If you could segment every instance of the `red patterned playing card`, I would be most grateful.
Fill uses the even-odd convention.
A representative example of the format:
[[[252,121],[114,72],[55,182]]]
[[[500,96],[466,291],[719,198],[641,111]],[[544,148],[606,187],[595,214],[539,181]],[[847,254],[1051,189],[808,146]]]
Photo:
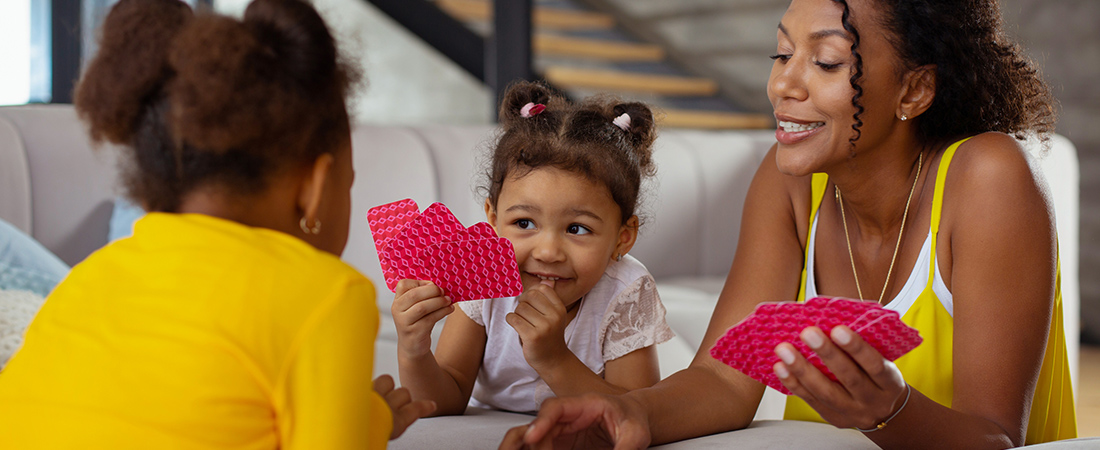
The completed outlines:
[[[787,302],[759,304],[755,311],[733,327],[715,343],[710,352],[713,357],[757,380],[788,395],[792,394],[782,384],[772,370],[779,359],[774,352],[775,347],[782,342],[789,342],[811,363],[834,381],[835,377],[812,350],[801,341],[799,334],[806,327],[816,325],[827,334],[837,325],[848,325],[887,359],[893,361],[919,345],[923,341],[917,331],[902,322],[897,312],[885,309],[876,303],[836,298],[816,297],[804,303]]]
[[[434,244],[423,250],[421,260],[429,279],[434,280],[454,302],[491,298],[511,297],[521,294],[523,289],[519,275],[515,253],[511,243],[505,238],[486,239],[445,242]]]
[[[401,279],[428,279],[420,262],[420,252],[433,243],[464,240],[469,236],[466,229],[443,203],[433,203],[418,216],[404,227],[397,235],[390,239],[380,255],[380,261],[384,261],[382,267],[388,288],[393,291]]]
[[[374,207],[368,211],[367,218],[377,251],[385,248],[389,240],[398,234],[407,224],[420,215],[418,205],[411,199],[406,199]]]
[[[442,203],[434,203],[420,213],[415,202],[407,199],[370,209],[368,216],[387,287],[393,292],[401,279],[432,280],[454,301],[504,297],[519,295],[522,290],[514,249],[509,241],[498,237],[489,223],[479,222],[466,229]]]

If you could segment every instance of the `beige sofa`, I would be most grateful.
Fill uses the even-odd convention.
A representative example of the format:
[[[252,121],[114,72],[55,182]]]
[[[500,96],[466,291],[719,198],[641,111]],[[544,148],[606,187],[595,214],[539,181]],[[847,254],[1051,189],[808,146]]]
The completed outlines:
[[[663,376],[687,366],[697,349],[736,248],[742,206],[751,177],[774,140],[773,132],[698,132],[665,129],[657,141],[655,156],[659,173],[648,188],[642,212],[646,220],[633,255],[645,263],[655,277],[676,338],[658,347]],[[29,233],[71,265],[106,243],[113,202],[119,194],[113,151],[93,151],[72,107],[56,105],[0,107],[0,217]],[[422,208],[435,201],[445,202],[466,225],[484,220],[483,199],[474,191],[481,178],[481,167],[494,132],[492,127],[418,126],[403,127],[359,125],[353,131],[354,162],[357,176],[353,191],[353,221],[344,259],[374,280],[381,280],[379,264],[365,218],[367,208],[403,198],[414,198]],[[1048,179],[1058,218],[1068,336],[1077,336],[1078,170],[1075,148],[1068,140],[1057,136],[1049,155],[1038,164]],[[728,447],[734,441],[740,446],[850,448],[870,445],[870,441],[849,430],[838,430],[827,425],[764,421],[780,417],[782,396],[770,390],[751,429],[674,444],[668,448]],[[493,448],[509,425],[529,421],[528,416],[491,411],[471,411],[467,416],[422,420],[393,445],[399,448]],[[379,307],[384,318],[377,344],[376,373],[396,374],[395,331],[388,312],[392,296],[380,282]],[[1071,339],[1071,363],[1076,374],[1076,339]]]

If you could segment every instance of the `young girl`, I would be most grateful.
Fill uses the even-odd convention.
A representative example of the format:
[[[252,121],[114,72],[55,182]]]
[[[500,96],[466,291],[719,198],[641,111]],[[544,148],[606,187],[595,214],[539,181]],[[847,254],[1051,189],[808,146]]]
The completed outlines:
[[[650,153],[655,134],[651,111],[643,104],[592,100],[574,107],[538,84],[522,83],[511,87],[500,110],[503,133],[492,155],[485,206],[488,222],[514,245],[525,293],[517,297],[460,303],[458,313],[438,287],[427,281],[403,280],[398,284],[392,310],[398,332],[400,379],[417,400],[435,400],[440,415],[462,414],[468,404],[520,412],[532,412],[548,397],[592,392],[621,393],[657,383],[659,372],[655,345],[672,337],[651,275],[639,261],[627,255],[636,240],[639,220],[635,214],[642,178],[655,172]],[[431,351],[431,331],[435,323],[448,315],[435,356]]]
[[[353,75],[338,59],[333,38],[316,10],[303,0],[255,0],[239,20],[207,14],[198,16],[178,0],[120,0],[105,18],[99,52],[87,68],[76,92],[76,110],[89,127],[93,141],[116,143],[126,159],[124,179],[129,195],[151,213],[135,223],[133,236],[113,242],[78,264],[52,292],[26,333],[25,343],[0,375],[0,449],[141,448],[269,449],[380,448],[433,406],[428,402],[415,402],[386,375],[370,385],[378,315],[372,283],[338,257],[347,242],[353,172],[349,122],[345,101]]]

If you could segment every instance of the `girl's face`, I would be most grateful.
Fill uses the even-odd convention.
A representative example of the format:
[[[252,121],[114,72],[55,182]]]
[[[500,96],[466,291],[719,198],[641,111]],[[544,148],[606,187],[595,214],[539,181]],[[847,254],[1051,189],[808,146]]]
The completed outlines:
[[[566,306],[573,304],[595,286],[614,257],[620,253],[628,251],[636,236],[636,228],[622,224],[620,209],[605,186],[574,173],[551,167],[539,167],[521,177],[508,176],[502,185],[495,210],[487,200],[486,209],[488,221],[500,236],[510,240],[515,249],[522,282],[526,291],[546,280],[550,280],[555,291]]]
[[[855,58],[850,50],[854,39],[844,28],[842,21],[843,6],[831,0],[793,0],[780,22],[777,33],[777,52],[767,87],[767,91],[777,120],[777,165],[782,172],[793,175],[804,175],[825,170],[830,165],[847,160],[851,154],[849,139],[854,136],[853,126],[856,109],[851,103],[855,92],[849,81],[855,69]],[[866,110],[859,116],[864,122],[855,152],[879,144],[892,126],[902,86],[897,70],[898,60],[895,51],[885,37],[888,31],[879,24],[880,15],[869,0],[849,0],[851,22],[860,33],[859,51],[863,58],[862,95],[859,100]]]

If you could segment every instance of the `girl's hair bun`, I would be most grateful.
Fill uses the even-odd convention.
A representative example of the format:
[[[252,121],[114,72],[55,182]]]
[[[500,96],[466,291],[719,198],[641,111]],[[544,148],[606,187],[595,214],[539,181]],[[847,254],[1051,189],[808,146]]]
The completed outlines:
[[[629,127],[623,130],[628,135],[629,150],[635,155],[642,173],[651,175],[654,170],[652,159],[652,145],[657,135],[653,113],[649,107],[643,103],[638,102],[616,103],[611,110],[612,114],[610,119],[615,125],[616,119],[627,113],[629,120]]]
[[[325,86],[332,85],[331,80],[336,68],[337,53],[335,44],[322,19],[310,5],[299,0],[256,0],[247,7],[243,19],[244,23],[255,35],[261,46],[263,55],[278,63],[288,75],[303,85]]]
[[[104,20],[97,56],[90,62],[75,92],[74,102],[77,113],[88,124],[91,138],[96,143],[105,141],[118,144],[129,143],[137,129],[147,101],[158,94],[173,72],[168,63],[168,51],[174,38],[193,17],[190,7],[178,0],[120,0],[110,11]]]
[[[346,94],[360,74],[339,58],[335,43],[320,15],[304,0],[254,0],[247,9],[243,21],[213,14],[194,15],[181,0],[122,0],[112,8],[103,25],[100,51],[90,63],[77,89],[76,110],[89,125],[92,140],[119,143],[130,158],[124,161],[123,177],[131,197],[153,211],[176,211],[184,195],[203,184],[218,184],[237,194],[250,195],[265,189],[268,176],[277,169],[311,161],[323,153],[338,151],[350,138],[350,126],[346,108]]]
[[[248,149],[254,152],[269,152],[272,147],[299,148],[307,145],[311,135],[326,121],[347,120],[341,117],[319,117],[304,112],[318,109],[313,104],[317,102],[342,103],[348,85],[347,72],[339,68],[335,44],[322,19],[310,5],[300,0],[256,0],[247,7],[242,23],[228,17],[212,16],[199,18],[179,35],[171,55],[171,63],[179,74],[172,84],[173,116],[176,135],[196,149],[221,153],[233,150]],[[269,130],[295,130],[304,130],[295,134],[293,142]]]
[[[522,81],[511,85],[506,92],[499,111],[499,121],[505,129],[527,129],[537,132],[552,132],[560,126],[561,120],[561,112],[565,107],[563,97],[543,83]],[[529,109],[538,113],[524,117],[523,110],[529,104],[537,106]],[[544,105],[540,109],[537,105]]]

